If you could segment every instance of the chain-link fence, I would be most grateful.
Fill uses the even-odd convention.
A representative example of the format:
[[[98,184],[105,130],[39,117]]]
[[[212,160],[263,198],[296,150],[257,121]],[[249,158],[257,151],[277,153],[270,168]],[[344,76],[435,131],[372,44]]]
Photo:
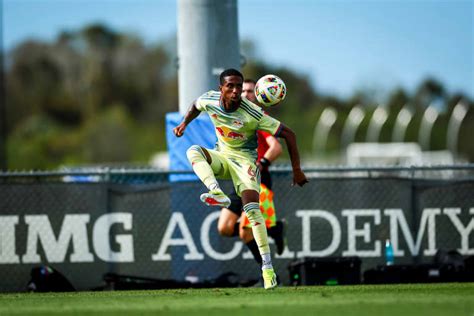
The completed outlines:
[[[151,170],[102,170],[97,172],[55,173],[2,173],[0,177],[0,291],[24,291],[32,268],[41,264],[48,264],[63,273],[77,289],[84,290],[103,285],[103,275],[108,272],[147,278],[181,280],[210,280],[230,271],[236,273],[241,280],[259,278],[259,268],[242,242],[237,238],[219,237],[217,230],[218,209],[207,207],[200,202],[199,195],[206,189],[199,181],[189,180],[190,174],[159,172]],[[362,271],[384,263],[384,242],[389,238],[393,246],[396,263],[430,263],[438,249],[456,249],[465,256],[474,254],[474,165],[467,166],[395,168],[334,168],[305,170],[311,181],[303,188],[290,186],[292,177],[291,170],[277,170],[273,172],[274,199],[278,218],[285,218],[287,225],[287,247],[281,256],[274,256],[274,265],[284,285],[289,282],[287,266],[294,260],[309,257],[359,257],[362,261]],[[230,190],[231,183],[223,183],[224,190]],[[188,180],[179,182],[180,176],[186,176]]]

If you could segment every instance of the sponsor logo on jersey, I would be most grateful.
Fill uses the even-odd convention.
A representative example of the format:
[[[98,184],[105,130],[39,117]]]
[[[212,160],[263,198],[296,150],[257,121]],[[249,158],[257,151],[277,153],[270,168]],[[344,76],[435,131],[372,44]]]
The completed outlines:
[[[224,138],[226,140],[245,140],[248,138],[242,133],[240,133],[236,131],[232,130],[225,126],[216,126],[215,129],[216,127],[217,134]]]
[[[244,124],[241,120],[235,120],[237,119],[233,120],[232,125],[233,126],[240,129],[241,128],[242,128]]]

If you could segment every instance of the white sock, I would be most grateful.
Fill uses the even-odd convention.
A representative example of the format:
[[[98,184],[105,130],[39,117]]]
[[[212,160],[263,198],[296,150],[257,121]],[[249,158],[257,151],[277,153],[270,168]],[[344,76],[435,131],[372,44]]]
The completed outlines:
[[[262,256],[262,270],[265,269],[271,269],[273,268],[272,264],[271,255],[270,253],[260,255]]]
[[[217,181],[212,183],[208,186],[209,191],[216,190],[223,191],[220,188],[220,187]]]
[[[259,251],[263,259],[263,255],[266,254],[270,255],[271,252],[269,247],[268,242],[267,230],[265,225],[265,221],[260,210],[258,202],[250,202],[242,206],[245,212],[248,219],[252,226],[252,231],[255,241],[258,245]],[[267,259],[271,263],[271,259]]]

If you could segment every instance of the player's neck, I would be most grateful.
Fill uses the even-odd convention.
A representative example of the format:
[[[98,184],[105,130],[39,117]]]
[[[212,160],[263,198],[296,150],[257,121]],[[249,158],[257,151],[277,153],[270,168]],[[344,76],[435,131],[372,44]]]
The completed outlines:
[[[227,101],[227,102],[223,99],[221,99],[220,102],[222,108],[227,112],[232,112],[238,109],[239,105],[240,105],[240,101],[238,102]]]

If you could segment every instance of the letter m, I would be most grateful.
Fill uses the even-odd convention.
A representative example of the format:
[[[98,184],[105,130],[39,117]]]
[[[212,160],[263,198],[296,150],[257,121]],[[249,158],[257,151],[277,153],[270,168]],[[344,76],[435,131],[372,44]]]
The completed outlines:
[[[383,214],[390,217],[390,237],[394,251],[394,255],[399,256],[404,256],[404,251],[399,249],[398,234],[398,227],[399,225],[405,238],[408,247],[412,256],[418,256],[420,249],[422,240],[425,230],[427,230],[428,240],[428,248],[422,253],[426,256],[432,256],[436,254],[436,237],[435,216],[441,213],[441,209],[429,208],[423,210],[416,238],[416,242],[410,232],[410,230],[403,212],[401,209],[386,209]]]
[[[56,239],[52,229],[51,224],[47,215],[29,215],[25,216],[25,221],[28,226],[27,245],[26,253],[22,258],[23,263],[33,263],[42,262],[38,253],[38,243],[41,242],[46,258],[48,262],[64,262],[69,245],[72,240],[73,251],[70,257],[70,262],[93,262],[93,256],[89,250],[87,234],[87,224],[90,218],[89,214],[69,214],[64,217],[58,238]]]

